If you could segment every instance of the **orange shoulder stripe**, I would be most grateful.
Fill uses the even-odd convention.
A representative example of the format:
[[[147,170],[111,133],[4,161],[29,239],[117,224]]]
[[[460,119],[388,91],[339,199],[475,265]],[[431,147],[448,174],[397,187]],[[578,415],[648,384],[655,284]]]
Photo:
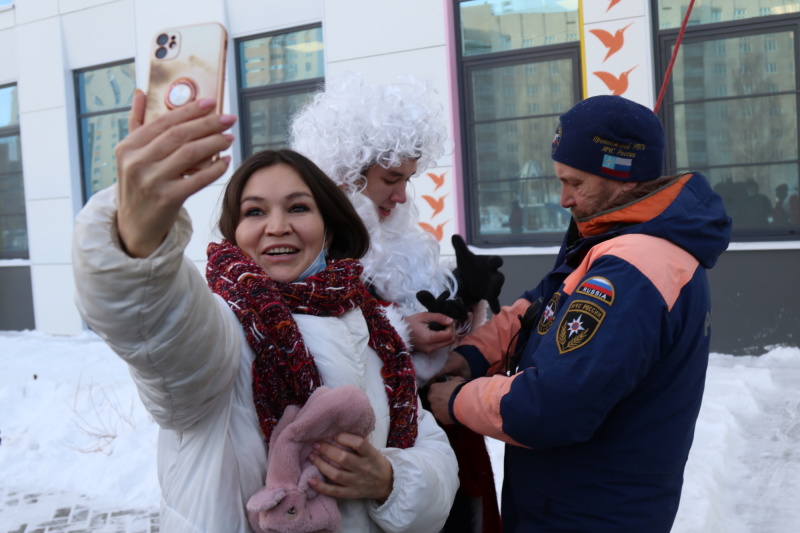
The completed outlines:
[[[605,255],[611,255],[624,260],[634,266],[650,280],[660,293],[671,310],[681,290],[691,279],[699,264],[698,260],[681,248],[665,239],[641,234],[631,234],[617,237],[594,246],[576,270],[565,279],[564,290],[567,294],[572,294],[579,282],[583,279],[595,260]]]

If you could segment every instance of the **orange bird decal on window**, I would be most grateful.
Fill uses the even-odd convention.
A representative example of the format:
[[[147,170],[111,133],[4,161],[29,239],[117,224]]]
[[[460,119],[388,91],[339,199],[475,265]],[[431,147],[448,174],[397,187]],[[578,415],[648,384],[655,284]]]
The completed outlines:
[[[592,73],[601,79],[612,92],[612,95],[622,95],[627,91],[629,83],[628,77],[631,71],[635,69],[637,65],[624,72],[618,77],[610,73],[602,71],[594,72]]]
[[[621,1],[622,0],[611,0],[609,5],[606,11],[607,12],[613,7]]]
[[[427,177],[428,176],[432,179],[436,186],[434,190],[434,191],[437,190],[444,184],[446,171],[445,173],[439,174],[439,175],[432,173],[427,173]]]
[[[434,211],[430,218],[434,217],[438,214],[444,209],[444,200],[447,195],[447,194],[439,198],[435,198],[430,196],[424,195],[421,196],[430,206]]]
[[[604,62],[623,47],[624,43],[624,31],[634,23],[632,22],[626,26],[617,30],[613,35],[609,32],[601,29],[593,29],[588,31],[596,36],[608,50],[608,51],[603,61]]]
[[[436,226],[435,228],[431,225],[424,222],[419,222],[419,226],[425,231],[429,232],[435,237],[437,241],[441,241],[443,237],[443,231],[444,227],[450,220]]]

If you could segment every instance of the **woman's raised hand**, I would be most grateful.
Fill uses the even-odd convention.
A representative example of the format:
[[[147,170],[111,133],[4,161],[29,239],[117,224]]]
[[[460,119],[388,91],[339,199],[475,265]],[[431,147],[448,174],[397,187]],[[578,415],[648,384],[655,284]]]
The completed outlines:
[[[180,208],[188,197],[212,183],[224,174],[230,161],[230,156],[221,157],[198,170],[194,170],[231,145],[234,136],[223,132],[235,124],[236,116],[214,114],[215,102],[209,99],[193,102],[169,112],[144,125],[145,95],[137,89],[129,117],[129,134],[116,148],[118,187],[118,203],[117,222],[120,239],[127,253],[133,257],[147,257],[158,248],[177,218]]]

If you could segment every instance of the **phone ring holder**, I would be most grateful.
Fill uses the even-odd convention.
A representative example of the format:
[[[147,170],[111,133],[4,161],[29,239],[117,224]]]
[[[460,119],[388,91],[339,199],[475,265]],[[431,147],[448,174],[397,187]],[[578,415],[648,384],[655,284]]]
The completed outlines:
[[[165,103],[168,109],[173,109],[184,105],[194,100],[197,95],[197,88],[195,82],[188,78],[179,78],[172,83],[167,90],[164,96]]]

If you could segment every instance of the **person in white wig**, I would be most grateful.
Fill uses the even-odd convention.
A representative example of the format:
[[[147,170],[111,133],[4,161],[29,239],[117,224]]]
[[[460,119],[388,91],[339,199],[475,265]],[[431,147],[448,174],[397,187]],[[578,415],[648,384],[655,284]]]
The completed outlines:
[[[350,73],[327,83],[327,87],[294,115],[290,127],[290,147],[309,157],[345,191],[370,233],[371,247],[362,260],[364,281],[377,298],[400,309],[409,328],[405,338],[411,344],[418,385],[423,386],[437,376],[447,358],[447,353],[460,335],[485,322],[486,301],[492,309],[499,310],[498,299],[504,278],[498,269],[503,263],[498,256],[477,256],[471,253],[459,235],[452,236],[458,266],[441,259],[439,244],[433,236],[420,228],[418,210],[408,195],[408,182],[414,177],[435,166],[444,153],[447,133],[442,107],[433,101],[434,91],[430,83],[408,76],[401,76],[393,83],[381,85],[368,84],[357,74]],[[493,512],[489,509],[483,512],[487,521]],[[478,523],[476,530],[487,529]],[[488,461],[482,466],[489,471]]]

